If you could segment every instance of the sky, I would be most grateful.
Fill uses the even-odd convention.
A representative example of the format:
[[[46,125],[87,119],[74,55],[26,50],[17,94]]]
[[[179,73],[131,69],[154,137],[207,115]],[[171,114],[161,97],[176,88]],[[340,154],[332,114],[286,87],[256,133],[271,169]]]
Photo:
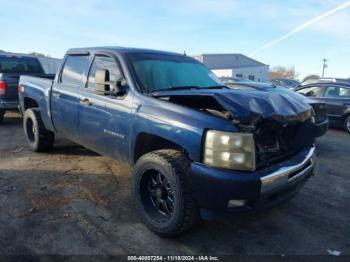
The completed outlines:
[[[148,48],[172,51],[181,53],[185,50],[188,55],[207,53],[241,53],[247,55],[254,54],[254,58],[272,67],[280,65],[285,66],[294,66],[301,78],[309,74],[322,74],[322,58],[329,59],[326,77],[350,77],[350,5],[310,25],[267,48],[261,48],[315,18],[343,4],[349,0],[211,0],[149,0],[145,1],[133,0],[30,0],[0,0],[0,49],[12,52],[28,53],[34,51],[61,58],[67,49],[75,47],[102,46],[120,46]]]

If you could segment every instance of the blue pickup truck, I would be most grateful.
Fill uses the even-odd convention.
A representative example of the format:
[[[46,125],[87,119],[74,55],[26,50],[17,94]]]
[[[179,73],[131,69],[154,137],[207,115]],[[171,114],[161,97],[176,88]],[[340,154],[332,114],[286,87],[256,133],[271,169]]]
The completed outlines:
[[[56,133],[101,154],[133,166],[133,193],[137,209],[145,224],[154,232],[165,237],[173,237],[190,228],[200,216],[202,210],[213,212],[230,212],[260,209],[290,199],[315,172],[315,126],[312,120],[314,113],[310,105],[288,95],[250,90],[232,90],[222,84],[209,69],[193,58],[171,52],[116,47],[72,49],[68,51],[54,79],[50,80],[36,77],[24,76],[20,78],[19,94],[21,111],[24,115],[24,132],[30,148],[35,151],[48,151],[52,149]]]
[[[4,54],[6,53],[0,55],[0,123],[3,121],[6,110],[17,110],[19,105],[18,94],[18,86],[20,75],[27,75],[45,77],[51,78],[55,76],[45,74],[39,59],[35,57],[15,55],[13,54]]]

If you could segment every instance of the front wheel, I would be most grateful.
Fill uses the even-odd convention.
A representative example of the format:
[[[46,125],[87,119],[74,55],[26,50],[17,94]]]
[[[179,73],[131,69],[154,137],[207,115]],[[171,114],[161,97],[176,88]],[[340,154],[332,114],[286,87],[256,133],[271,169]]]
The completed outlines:
[[[137,208],[145,224],[150,230],[163,237],[174,237],[180,234],[194,225],[199,216],[199,211],[193,198],[191,181],[189,174],[190,162],[188,158],[178,151],[172,150],[160,150],[146,154],[139,159],[136,164],[133,171],[133,192]]]
[[[348,116],[347,116],[344,122],[344,128],[347,133],[350,133],[350,115]]]
[[[38,152],[44,152],[49,151],[52,149],[54,141],[54,133],[46,129],[42,121],[39,109],[27,109],[25,112],[23,122],[26,139],[29,146],[33,151]]]
[[[0,110],[0,125],[2,123],[4,118],[5,112],[5,110],[1,109]]]

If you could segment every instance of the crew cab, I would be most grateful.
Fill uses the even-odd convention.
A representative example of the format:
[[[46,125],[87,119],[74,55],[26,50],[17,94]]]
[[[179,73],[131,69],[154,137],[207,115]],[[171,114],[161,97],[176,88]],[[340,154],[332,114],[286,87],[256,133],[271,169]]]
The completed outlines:
[[[6,110],[17,110],[19,105],[18,98],[18,93],[17,91],[19,80],[20,75],[32,75],[44,77],[51,77],[51,75],[46,75],[38,58],[34,57],[13,55],[14,54],[4,54],[0,56],[0,123],[3,121]]]
[[[98,153],[128,164],[133,168],[133,193],[137,209],[145,224],[154,232],[165,237],[172,237],[180,234],[194,225],[203,210],[218,212],[246,211],[263,208],[288,199],[315,173],[315,128],[312,122],[312,108],[306,103],[288,95],[250,90],[232,90],[222,84],[208,68],[191,57],[169,52],[141,49],[114,47],[72,49],[68,51],[58,72],[53,80],[27,76],[20,77],[20,106],[24,116],[24,132],[30,148],[35,151],[49,151],[53,146],[55,134],[59,134]]]

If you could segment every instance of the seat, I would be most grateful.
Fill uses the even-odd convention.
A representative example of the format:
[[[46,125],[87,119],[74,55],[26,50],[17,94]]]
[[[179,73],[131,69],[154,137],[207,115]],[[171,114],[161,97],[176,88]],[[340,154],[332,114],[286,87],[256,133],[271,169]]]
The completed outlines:
[[[327,96],[334,97],[338,97],[339,95],[339,88],[334,88],[327,91]]]

